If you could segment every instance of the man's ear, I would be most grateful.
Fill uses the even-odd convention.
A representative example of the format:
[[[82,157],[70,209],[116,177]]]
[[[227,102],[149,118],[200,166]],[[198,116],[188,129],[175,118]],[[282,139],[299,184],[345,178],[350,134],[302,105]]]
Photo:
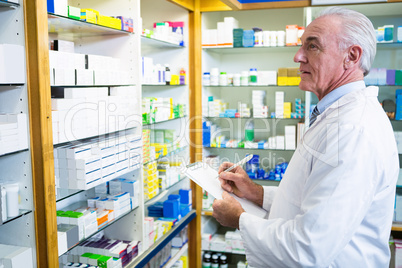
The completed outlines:
[[[344,65],[345,69],[348,69],[353,66],[359,64],[362,55],[363,49],[358,45],[353,45],[348,49],[347,54],[345,58]]]

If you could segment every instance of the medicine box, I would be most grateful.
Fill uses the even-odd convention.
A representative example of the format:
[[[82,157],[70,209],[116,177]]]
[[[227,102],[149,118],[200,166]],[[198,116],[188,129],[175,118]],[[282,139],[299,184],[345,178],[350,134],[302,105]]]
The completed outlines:
[[[68,17],[68,1],[66,0],[47,0],[47,11],[50,13],[52,13],[66,17]]]
[[[32,250],[31,248],[16,246],[0,244],[0,260],[2,260],[2,262],[5,268],[33,268],[33,261]]]
[[[0,44],[0,84],[16,84],[25,83],[26,79],[25,78],[26,69],[25,71],[25,50],[23,46],[11,44]]]

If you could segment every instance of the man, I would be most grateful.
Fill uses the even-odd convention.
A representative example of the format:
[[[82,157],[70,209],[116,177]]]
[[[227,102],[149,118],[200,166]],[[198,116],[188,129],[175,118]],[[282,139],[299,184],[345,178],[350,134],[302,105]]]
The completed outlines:
[[[363,15],[357,12],[337,7],[325,9],[306,29],[302,37],[302,45],[294,57],[295,62],[300,63],[301,81],[299,86],[302,90],[313,92],[320,100],[310,119],[310,127],[294,154],[279,187],[262,187],[252,182],[239,166],[231,172],[221,172],[233,164],[225,163],[220,167],[221,186],[226,190],[248,199],[261,206],[269,212],[269,219],[262,219],[245,212],[237,201],[224,191],[223,200],[215,200],[213,216],[223,225],[238,228],[242,236],[248,262],[254,267],[388,267],[390,256],[388,243],[392,222],[396,183],[399,170],[398,152],[390,123],[377,99],[378,87],[365,87],[363,77],[368,73],[376,52],[376,38],[372,23]]]

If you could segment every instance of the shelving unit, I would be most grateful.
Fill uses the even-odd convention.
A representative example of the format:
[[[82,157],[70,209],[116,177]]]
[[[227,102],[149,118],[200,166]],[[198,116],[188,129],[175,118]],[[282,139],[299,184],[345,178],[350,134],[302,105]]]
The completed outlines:
[[[73,37],[76,35],[82,37],[95,37],[101,35],[112,35],[133,34],[133,33],[104,26],[77,20],[62,16],[52,13],[48,13],[48,21],[49,33],[53,34],[57,34],[59,38]]]
[[[1,150],[0,157],[0,185],[17,184],[19,188],[19,200],[17,204],[19,211],[18,215],[10,217],[2,221],[0,217],[0,244],[19,246],[30,248],[32,253],[32,259],[25,260],[34,267],[38,267],[38,263],[36,259],[36,255],[38,251],[36,244],[36,224],[35,215],[37,211],[35,207],[35,202],[34,175],[32,172],[32,165],[31,154],[33,149],[30,139],[31,124],[30,119],[30,102],[27,81],[27,64],[26,53],[27,45],[26,34],[24,10],[26,1],[20,0],[18,4],[4,1],[0,1],[0,44],[5,44],[16,45],[23,49],[23,67],[17,70],[22,73],[20,81],[12,81],[12,83],[0,83],[0,113],[13,114],[26,114],[26,120],[23,124],[24,131],[19,125],[17,130],[23,138],[26,145],[20,148],[18,144],[9,150]],[[20,64],[19,54],[11,55],[18,65]],[[0,137],[0,140],[7,140],[8,137]],[[1,62],[0,65],[7,65],[7,62]],[[6,146],[2,142],[2,146]]]

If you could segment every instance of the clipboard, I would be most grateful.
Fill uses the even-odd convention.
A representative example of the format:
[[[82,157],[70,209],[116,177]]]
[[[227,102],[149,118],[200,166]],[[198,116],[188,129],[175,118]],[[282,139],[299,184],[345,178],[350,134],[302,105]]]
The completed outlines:
[[[222,199],[222,194],[224,190],[222,188],[220,182],[218,178],[219,176],[218,172],[207,164],[203,162],[196,162],[188,166],[187,166],[183,173],[184,174],[214,197],[214,198],[218,199]],[[228,193],[238,201],[246,212],[252,214],[261,218],[265,218],[267,214],[267,211],[248,200],[237,196],[232,193]]]

